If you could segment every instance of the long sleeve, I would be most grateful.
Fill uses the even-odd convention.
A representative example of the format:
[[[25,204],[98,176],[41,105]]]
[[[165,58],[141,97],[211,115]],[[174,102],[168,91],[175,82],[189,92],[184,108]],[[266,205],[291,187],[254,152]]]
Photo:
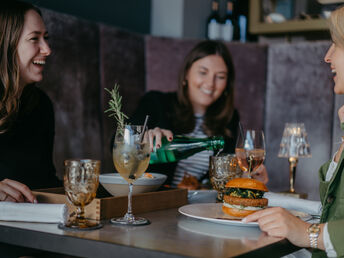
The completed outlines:
[[[319,187],[323,210],[320,222],[323,223],[327,223],[327,227],[329,239],[338,257],[344,256],[344,248],[343,244],[344,236],[344,231],[340,229],[344,227],[344,188],[343,190],[344,182],[344,178],[343,174],[344,166],[344,154],[343,152],[338,163],[336,167],[334,165],[331,160],[326,163],[321,167],[319,171],[320,187]],[[324,241],[325,247],[331,256],[331,248],[328,244],[327,240],[325,238]],[[335,167],[335,170],[329,179],[331,170]],[[328,181],[326,180],[331,179]]]

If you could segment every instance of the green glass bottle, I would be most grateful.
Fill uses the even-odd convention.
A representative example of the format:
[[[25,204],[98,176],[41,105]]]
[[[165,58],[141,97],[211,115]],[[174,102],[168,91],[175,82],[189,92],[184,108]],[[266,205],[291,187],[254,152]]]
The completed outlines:
[[[223,137],[194,138],[192,137],[182,136],[176,135],[170,143],[165,136],[162,140],[162,146],[158,149],[151,153],[150,164],[167,163],[171,162],[175,162],[186,158],[204,150],[216,150],[223,149],[224,145],[224,141]]]

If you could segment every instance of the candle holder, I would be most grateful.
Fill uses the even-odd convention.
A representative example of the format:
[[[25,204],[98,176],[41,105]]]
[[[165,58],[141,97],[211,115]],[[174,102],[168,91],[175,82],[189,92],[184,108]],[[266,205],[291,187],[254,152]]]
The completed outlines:
[[[303,123],[286,123],[280,145],[278,156],[284,158],[288,158],[289,166],[289,182],[290,186],[288,191],[284,192],[285,194],[300,198],[306,198],[307,195],[302,193],[296,193],[294,186],[295,182],[296,169],[299,158],[307,157],[311,157],[310,145],[307,139],[307,134]]]

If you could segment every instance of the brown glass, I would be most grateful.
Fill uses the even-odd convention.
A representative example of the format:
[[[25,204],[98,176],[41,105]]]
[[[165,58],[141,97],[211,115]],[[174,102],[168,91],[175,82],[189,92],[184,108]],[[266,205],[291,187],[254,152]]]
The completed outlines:
[[[85,218],[84,207],[90,203],[95,198],[97,189],[99,184],[100,165],[100,161],[96,160],[84,159],[78,159],[74,160],[65,160],[65,166],[64,183],[65,191],[69,201],[76,207],[76,216],[68,221],[64,226],[68,228],[77,229],[88,229],[99,228],[100,224],[96,221],[91,221]]]

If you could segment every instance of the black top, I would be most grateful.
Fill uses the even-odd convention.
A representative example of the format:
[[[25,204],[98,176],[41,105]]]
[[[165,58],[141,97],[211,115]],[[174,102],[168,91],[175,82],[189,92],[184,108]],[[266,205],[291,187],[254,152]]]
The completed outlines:
[[[149,129],[153,129],[155,127],[159,127],[163,129],[168,129],[175,133],[177,131],[174,127],[172,122],[174,118],[174,112],[173,107],[177,101],[177,96],[176,92],[164,93],[156,91],[150,91],[141,99],[139,104],[136,110],[130,119],[130,124],[143,124],[145,119],[145,115],[149,115],[148,126]],[[232,138],[225,137],[225,143],[224,152],[229,153],[235,153],[235,148],[236,140],[239,121],[239,115],[236,109],[234,112],[232,118],[226,127],[232,132]],[[166,164],[162,164],[150,165],[148,171],[155,172],[163,173],[168,175],[168,179],[167,183],[171,182],[176,165],[176,163],[170,163]]]
[[[0,134],[0,181],[6,178],[19,181],[32,189],[54,187],[62,185],[56,176],[56,171],[53,162],[52,156],[53,152],[54,130],[54,113],[52,104],[49,98],[43,91],[32,85],[27,85],[24,90],[20,102],[20,106],[29,107],[24,110],[20,109],[17,119],[7,133]]]

